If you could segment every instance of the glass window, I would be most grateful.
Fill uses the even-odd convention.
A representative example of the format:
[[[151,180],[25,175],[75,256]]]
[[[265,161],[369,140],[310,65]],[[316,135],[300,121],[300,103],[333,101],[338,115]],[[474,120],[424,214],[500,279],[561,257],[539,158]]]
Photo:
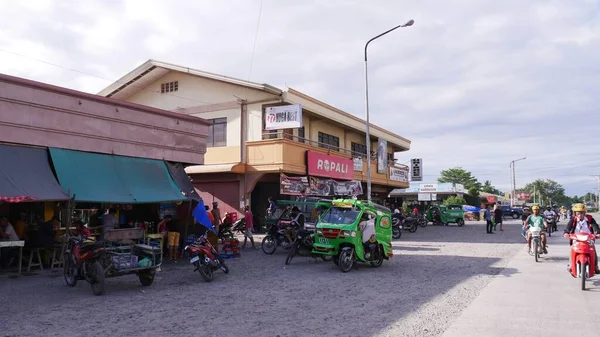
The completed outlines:
[[[359,143],[351,142],[351,152],[352,150],[353,154],[358,153],[362,154],[366,156],[367,150],[365,145]]]
[[[337,150],[339,150],[339,137],[320,132],[318,132],[318,137],[319,147]]]
[[[298,141],[300,142],[304,142],[305,138],[305,128],[303,127],[299,128],[298,129]]]
[[[390,228],[390,223],[391,225],[390,218],[387,216],[382,216],[379,221],[379,226],[382,228],[386,229]]]
[[[213,123],[209,127],[209,132],[208,136],[207,147],[219,147],[226,146],[227,136],[227,118],[215,118],[217,119],[208,120]]]
[[[325,223],[334,224],[346,224],[346,225],[355,223],[358,218],[360,211],[353,208],[331,207],[327,213],[323,217],[321,221]]]

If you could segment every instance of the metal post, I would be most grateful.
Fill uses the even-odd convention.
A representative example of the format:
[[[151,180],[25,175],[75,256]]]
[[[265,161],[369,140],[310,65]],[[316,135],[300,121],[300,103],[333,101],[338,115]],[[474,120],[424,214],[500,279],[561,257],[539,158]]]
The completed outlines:
[[[364,64],[365,80],[365,100],[366,122],[366,137],[367,173],[367,199],[370,204],[371,201],[371,157],[370,126],[369,111],[368,88],[368,74],[367,51],[368,45],[373,41],[378,38],[389,33],[394,30],[399,28],[411,26],[414,24],[414,20],[410,20],[404,24],[399,25],[380,34],[376,36],[371,39],[365,44],[364,53],[364,58],[365,66]]]
[[[519,159],[511,161],[512,173],[512,184],[511,203],[511,207],[514,207],[515,196],[516,190],[516,181],[515,166],[515,162],[519,161],[524,160],[527,158],[525,157]]]
[[[597,197],[597,208],[599,208],[600,210],[600,175],[590,175],[595,178],[596,178],[598,186]]]

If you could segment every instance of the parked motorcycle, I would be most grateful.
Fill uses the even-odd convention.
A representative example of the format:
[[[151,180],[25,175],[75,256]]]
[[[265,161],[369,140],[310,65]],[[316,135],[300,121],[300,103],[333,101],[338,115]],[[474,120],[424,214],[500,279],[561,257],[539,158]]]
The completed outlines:
[[[572,240],[570,263],[568,270],[573,277],[581,279],[581,289],[585,291],[586,287],[585,281],[593,276],[598,272],[595,269],[595,252],[592,248],[595,244],[595,235],[582,232],[582,233],[569,234],[569,239]]]
[[[84,280],[90,283],[93,291],[94,295],[102,295],[105,291],[105,271],[102,265],[102,260],[106,258],[105,250],[102,243],[90,242],[86,242],[88,238],[81,236],[73,236],[68,239],[64,254],[64,278],[67,285],[74,288],[78,280]]]
[[[402,220],[398,217],[392,217],[392,238],[395,239],[399,239],[401,236],[403,228],[402,224]]]
[[[531,244],[529,252],[529,254],[535,257],[535,261],[538,262],[539,258],[540,255],[544,254],[543,244],[541,240],[541,237],[542,229],[538,227],[530,227],[531,237]]]
[[[244,235],[244,234],[246,230],[246,223],[245,218],[241,218],[239,219],[233,223],[232,227],[232,231],[237,234],[240,235]]]
[[[420,227],[426,227],[428,223],[428,222],[426,218],[425,214],[417,214],[417,221]]]
[[[280,228],[277,223],[275,223],[268,226],[267,231],[267,235],[262,239],[261,247],[264,253],[270,255],[274,254],[278,246],[286,249],[290,249],[293,242],[291,242],[286,238],[285,233],[286,228]],[[290,226],[294,226],[294,224],[290,224]]]
[[[418,218],[413,216],[407,216],[402,222],[402,229],[411,233],[417,232],[416,231],[418,227],[419,223],[419,222]]]
[[[206,282],[211,282],[213,279],[213,271],[220,269],[226,274],[229,273],[229,269],[224,260],[218,253],[214,247],[207,239],[206,233],[201,236],[192,244],[184,248],[184,251],[188,252],[190,259],[190,264],[193,264],[195,268],[194,271],[198,271],[202,277]]]
[[[320,257],[323,261],[331,261],[332,257],[331,255],[315,254],[312,253],[314,241],[314,231],[308,230],[299,230],[297,234],[296,240],[291,247],[285,262],[286,266],[290,264],[292,259],[297,255],[302,256],[318,258]]]

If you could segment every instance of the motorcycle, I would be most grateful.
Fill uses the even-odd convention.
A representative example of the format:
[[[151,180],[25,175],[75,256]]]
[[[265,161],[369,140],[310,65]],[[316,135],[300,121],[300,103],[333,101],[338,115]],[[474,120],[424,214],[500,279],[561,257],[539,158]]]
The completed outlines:
[[[398,217],[392,217],[392,238],[395,239],[399,239],[401,236],[403,228],[402,224],[402,220]]]
[[[78,280],[84,280],[91,284],[94,295],[102,295],[105,291],[105,270],[101,262],[107,257],[102,243],[90,242],[86,242],[87,238],[83,236],[73,236],[68,239],[64,254],[64,278],[67,285],[71,287],[75,287]]]
[[[232,227],[232,231],[237,234],[240,235],[244,235],[244,234],[246,230],[246,223],[245,218],[241,218],[239,219],[233,223]]]
[[[595,235],[584,232],[580,233],[569,234],[569,239],[572,240],[571,251],[571,262],[568,270],[573,277],[581,279],[581,289],[584,290],[586,289],[585,281],[595,275],[597,271],[595,269],[595,258],[596,258],[594,249],[592,248],[595,244]]]
[[[547,233],[548,231],[548,236],[551,237],[552,233],[553,232],[557,230],[556,219],[554,216],[549,215],[545,217],[548,224],[548,228]]]
[[[268,226],[267,231],[267,235],[263,239],[261,243],[261,248],[265,254],[271,255],[275,253],[277,247],[281,247],[285,249],[290,249],[293,242],[291,242],[286,238],[285,234],[286,228],[280,228],[277,223],[275,223]]]
[[[314,241],[314,231],[306,230],[299,230],[297,234],[297,238],[291,247],[285,262],[286,266],[290,264],[292,259],[297,255],[302,256],[318,258],[319,257],[324,261],[330,261],[333,257],[329,255],[317,254],[312,253]]]
[[[415,233],[417,229],[419,224],[419,219],[416,217],[411,216],[407,216],[402,222],[402,229],[411,233]]]
[[[190,264],[193,264],[195,268],[193,272],[198,271],[202,277],[206,282],[211,282],[213,279],[213,272],[218,269],[222,270],[225,274],[229,274],[229,269],[224,260],[219,254],[212,244],[207,239],[206,233],[198,238],[194,243],[184,248],[184,251],[188,252],[190,259]]]
[[[428,223],[428,222],[426,218],[425,214],[417,214],[417,221],[420,227],[426,227]]]
[[[535,257],[535,261],[538,262],[539,258],[540,255],[544,254],[544,250],[542,240],[541,242],[541,237],[542,229],[538,227],[530,227],[531,237],[531,245],[530,247],[529,254]]]

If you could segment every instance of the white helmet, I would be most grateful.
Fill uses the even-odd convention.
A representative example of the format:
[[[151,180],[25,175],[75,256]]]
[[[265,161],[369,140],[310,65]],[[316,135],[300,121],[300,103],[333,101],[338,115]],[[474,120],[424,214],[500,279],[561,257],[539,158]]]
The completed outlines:
[[[394,212],[394,214],[399,214],[400,213],[399,209],[395,209]]]

